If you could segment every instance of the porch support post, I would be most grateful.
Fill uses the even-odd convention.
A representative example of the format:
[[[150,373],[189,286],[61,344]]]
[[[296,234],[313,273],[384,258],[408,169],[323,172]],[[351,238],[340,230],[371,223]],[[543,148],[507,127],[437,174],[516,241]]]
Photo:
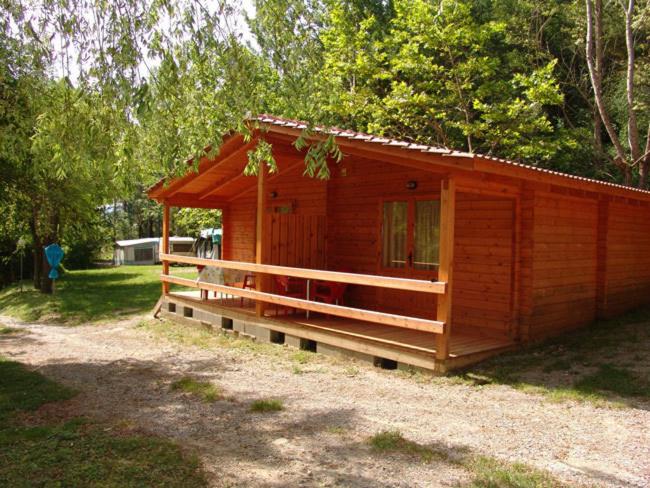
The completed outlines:
[[[169,251],[169,243],[170,221],[170,208],[166,201],[163,205],[162,232],[162,252],[168,255]],[[169,274],[169,262],[163,260],[162,267],[162,271],[165,275]],[[169,292],[169,283],[163,281],[162,286],[162,291],[163,295],[167,295]]]
[[[258,171],[256,225],[256,248],[255,250],[256,264],[265,264],[266,250],[264,244],[264,237],[266,232],[265,217],[266,175],[266,164],[262,162]],[[264,292],[268,290],[268,275],[262,275],[258,273],[256,277],[256,287],[258,291]],[[266,304],[261,301],[256,301],[256,315],[259,317],[263,316]]]
[[[445,294],[438,295],[437,310],[437,320],[445,323],[443,333],[436,336],[436,359],[445,361],[449,356],[449,347],[452,325],[452,299],[453,283],[454,233],[456,197],[456,190],[454,178],[450,176],[442,180],[440,202],[440,237],[438,281],[442,281],[447,283]]]

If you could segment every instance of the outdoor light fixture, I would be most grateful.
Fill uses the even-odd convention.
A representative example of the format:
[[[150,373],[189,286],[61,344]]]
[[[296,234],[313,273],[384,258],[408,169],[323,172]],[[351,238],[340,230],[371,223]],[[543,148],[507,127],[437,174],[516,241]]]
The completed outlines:
[[[409,190],[414,190],[416,189],[418,185],[417,181],[413,180],[407,182],[406,187]]]
[[[271,193],[269,194],[272,199],[273,199],[277,198],[278,194],[276,191],[271,191],[273,192],[269,192]]]

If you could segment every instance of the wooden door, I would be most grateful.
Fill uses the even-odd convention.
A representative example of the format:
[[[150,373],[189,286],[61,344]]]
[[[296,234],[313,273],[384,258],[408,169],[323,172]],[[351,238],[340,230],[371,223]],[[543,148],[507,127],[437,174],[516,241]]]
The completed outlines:
[[[268,221],[267,232],[267,244],[269,251],[269,264],[316,269],[325,269],[326,262],[325,255],[325,215],[304,215],[298,214],[269,212],[266,217]]]

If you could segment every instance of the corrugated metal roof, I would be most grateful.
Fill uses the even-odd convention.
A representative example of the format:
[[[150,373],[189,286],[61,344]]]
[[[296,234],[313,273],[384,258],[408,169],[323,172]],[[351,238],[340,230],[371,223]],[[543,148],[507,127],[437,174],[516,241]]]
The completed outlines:
[[[154,237],[150,238],[143,238],[126,240],[122,240],[116,241],[116,245],[120,247],[126,247],[150,243],[160,243],[162,238],[160,237]],[[187,243],[193,243],[196,239],[192,237],[172,236],[169,238],[170,242]]]
[[[122,240],[116,241],[116,244],[121,247],[126,247],[136,245],[151,243],[158,243],[160,240],[160,238],[154,238],[142,238],[138,239]]]
[[[492,156],[476,153],[471,153],[435,146],[430,146],[374,136],[363,133],[335,128],[328,128],[320,126],[314,126],[309,129],[316,133],[357,140],[369,144],[391,146],[410,151],[439,154],[444,156],[464,158],[480,159],[500,163],[504,165],[520,168],[533,172],[552,175],[576,181],[581,181],[598,184],[603,186],[623,189],[631,192],[650,195],[650,191],[575,175],[512,161]],[[262,114],[256,117],[249,119],[263,124],[300,130],[308,128],[308,123],[274,116],[267,114]]]

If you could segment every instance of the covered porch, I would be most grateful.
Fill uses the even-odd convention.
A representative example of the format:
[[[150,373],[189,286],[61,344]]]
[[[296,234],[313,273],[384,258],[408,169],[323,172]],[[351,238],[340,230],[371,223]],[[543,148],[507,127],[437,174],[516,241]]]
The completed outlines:
[[[268,132],[256,136],[272,144],[278,171],[272,174],[262,167],[256,176],[243,176],[248,151],[255,147],[256,139],[246,142],[237,134],[225,140],[217,157],[200,161],[197,171],[153,188],[148,194],[164,205],[161,288],[165,302],[174,304],[172,317],[202,321],[219,328],[233,320],[265,336],[268,331],[373,357],[442,372],[473,363],[516,346],[515,309],[517,295],[515,197],[500,189],[491,191],[490,183],[482,182],[478,191],[454,170],[466,163],[439,157],[439,164],[395,158],[391,154],[352,152],[345,165],[332,165],[332,178],[320,181],[303,175],[304,156],[292,146],[288,134]],[[223,260],[210,260],[169,254],[169,209],[173,206],[223,209]],[[172,275],[172,263],[236,271],[249,278],[208,283],[206,279],[190,280]],[[334,301],[313,295],[313,283],[346,290]],[[300,294],[278,288],[279,280],[303,283]],[[461,288],[455,289],[454,267],[459,267]],[[457,214],[458,190],[462,191],[461,214]],[[456,225],[460,222],[462,242],[456,242]],[[211,320],[196,319],[195,311],[211,316]],[[189,290],[169,292],[172,284]]]
[[[247,300],[240,306],[237,297],[216,297],[202,298],[200,291],[175,291],[166,296],[166,316],[173,320],[191,320],[216,330],[221,329],[252,337],[258,340],[319,352],[356,356],[380,366],[388,368],[410,366],[442,372],[471,364],[494,355],[514,348],[514,344],[486,337],[458,334],[451,337],[449,344],[449,354],[444,363],[435,361],[436,353],[435,337],[431,333],[415,330],[408,330],[349,318],[311,314],[308,318],[303,310],[290,315],[271,307],[261,319],[256,315],[254,302]]]

